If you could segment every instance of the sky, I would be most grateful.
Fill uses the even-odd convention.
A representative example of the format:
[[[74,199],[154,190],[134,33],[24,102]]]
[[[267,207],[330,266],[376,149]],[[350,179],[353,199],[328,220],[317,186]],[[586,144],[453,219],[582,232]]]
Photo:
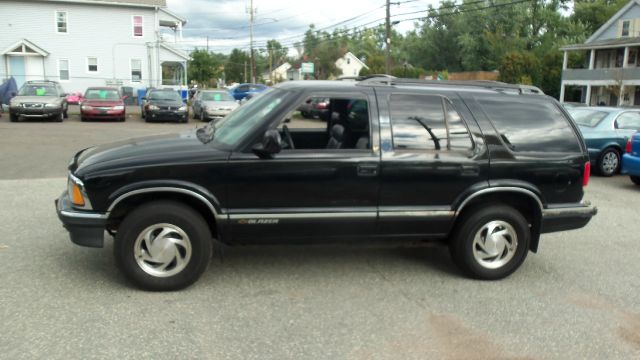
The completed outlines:
[[[254,0],[253,5],[256,10],[254,22],[254,48],[264,47],[267,40],[276,39],[290,49],[290,55],[296,55],[292,44],[301,39],[312,22],[318,29],[325,29],[330,32],[335,28],[356,28],[371,27],[384,22],[385,12],[385,0],[300,0],[296,1],[286,0]],[[228,53],[234,48],[249,49],[249,0],[167,0],[168,10],[187,18],[187,24],[183,29],[183,40],[178,44],[180,48],[189,51],[196,47],[205,49],[209,37],[209,50],[217,52]],[[391,3],[400,3],[391,6],[392,21],[413,18],[423,15],[430,4],[437,8],[440,0],[392,0]],[[413,21],[403,21],[393,27],[403,33],[414,28]],[[416,13],[404,15],[397,14],[416,12]]]

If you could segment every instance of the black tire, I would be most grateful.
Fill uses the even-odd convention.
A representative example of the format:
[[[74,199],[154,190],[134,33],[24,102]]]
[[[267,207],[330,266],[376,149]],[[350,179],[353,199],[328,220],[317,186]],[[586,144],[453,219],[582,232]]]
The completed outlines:
[[[81,122],[86,122],[87,120],[85,117],[81,116],[80,118]]]
[[[145,119],[145,112],[143,108],[141,108],[141,118],[144,119]]]
[[[613,148],[608,148],[603,150],[598,160],[597,165],[598,173],[602,176],[606,177],[610,177],[618,173],[620,169],[621,161],[621,157],[619,151]]]
[[[188,206],[172,201],[156,201],[139,206],[129,214],[120,225],[115,238],[114,251],[116,263],[127,279],[143,289],[153,291],[169,291],[182,289],[194,283],[208,267],[212,249],[212,237],[208,226],[200,214]],[[187,235],[187,242],[191,247],[190,258],[186,260],[186,266],[180,271],[169,276],[163,277],[152,275],[139,264],[135,256],[135,248],[138,237],[142,237],[144,232],[151,227],[159,225],[166,226],[167,224],[177,227]],[[176,254],[184,254],[179,246],[173,245],[175,251],[172,259],[167,268],[171,270],[171,264],[175,264],[173,270],[177,269]],[[145,246],[141,239],[140,246]],[[152,252],[145,252],[148,256]]]
[[[9,114],[10,120],[10,122],[18,122],[19,120],[19,116],[16,114],[10,112]]]
[[[630,176],[631,181],[636,185],[640,185],[640,176]]]
[[[309,119],[309,113],[305,112],[306,111],[301,111],[301,116],[306,119]]]
[[[64,110],[63,115],[64,119],[68,119],[68,105]]]
[[[531,236],[527,220],[515,209],[506,205],[497,204],[470,209],[463,215],[457,224],[449,245],[451,256],[458,267],[467,275],[473,278],[484,280],[497,280],[506,277],[519,268],[526,258],[529,248]],[[505,245],[515,240],[516,246],[512,253],[507,248],[499,245],[496,257],[492,258],[488,257],[484,260],[493,265],[483,265],[473,253],[476,248],[478,253],[483,253],[479,246],[474,244],[475,237],[479,233],[481,239],[484,232],[490,224],[497,225],[494,230],[507,232]],[[512,232],[514,236],[509,236]],[[490,255],[486,251],[484,254]],[[499,261],[504,261],[503,265]]]
[[[64,111],[61,110],[59,114],[54,115],[54,117],[53,117],[55,122],[63,122],[64,118]]]
[[[126,116],[123,116],[117,119],[119,120],[117,121],[121,122],[125,122],[126,120]]]
[[[204,114],[204,110],[201,110],[200,113],[199,120],[202,121],[206,121],[205,115]]]

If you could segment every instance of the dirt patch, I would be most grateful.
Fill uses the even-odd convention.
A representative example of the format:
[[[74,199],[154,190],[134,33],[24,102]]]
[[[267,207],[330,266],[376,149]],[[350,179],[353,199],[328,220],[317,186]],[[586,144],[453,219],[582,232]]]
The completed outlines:
[[[640,314],[626,313],[622,320],[622,325],[620,326],[618,331],[621,338],[631,345],[635,347],[636,349],[640,349]]]

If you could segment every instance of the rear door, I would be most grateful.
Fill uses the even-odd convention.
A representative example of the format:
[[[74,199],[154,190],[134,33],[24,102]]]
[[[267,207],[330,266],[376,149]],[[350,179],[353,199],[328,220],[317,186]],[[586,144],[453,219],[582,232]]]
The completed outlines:
[[[488,160],[485,147],[478,127],[464,103],[455,93],[419,92],[380,89],[381,132],[382,142],[381,188],[379,204],[379,229],[382,234],[404,236],[426,236],[441,237],[448,233],[454,217],[453,205],[461,195],[473,188],[486,186],[488,177]]]

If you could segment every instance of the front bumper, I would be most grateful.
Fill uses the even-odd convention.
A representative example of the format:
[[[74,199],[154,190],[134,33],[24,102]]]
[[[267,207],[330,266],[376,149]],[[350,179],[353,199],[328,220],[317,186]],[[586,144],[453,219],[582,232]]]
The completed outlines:
[[[125,110],[81,110],[81,116],[88,119],[117,119],[121,118],[125,116]]]
[[[207,119],[219,119],[223,118],[228,115],[231,111],[232,110],[206,110],[205,113]]]
[[[55,202],[57,214],[63,225],[69,232],[71,241],[77,245],[100,248],[104,246],[104,231],[108,221],[108,214],[95,212],[79,211],[72,208],[67,191],[64,191],[60,197]]]
[[[633,176],[640,176],[640,157],[636,156],[633,156],[629,154],[623,154],[621,173],[626,174]]]
[[[15,115],[20,117],[31,118],[48,118],[54,116],[59,115],[63,108],[27,108],[15,106],[10,108],[10,112]]]
[[[147,110],[145,115],[146,119],[150,120],[163,121],[186,121],[188,118],[188,112],[184,111],[162,110]]]
[[[542,211],[542,220],[541,233],[545,233],[568,230],[581,228],[587,225],[591,218],[597,214],[597,208],[586,201],[576,204],[567,204],[550,207]]]

